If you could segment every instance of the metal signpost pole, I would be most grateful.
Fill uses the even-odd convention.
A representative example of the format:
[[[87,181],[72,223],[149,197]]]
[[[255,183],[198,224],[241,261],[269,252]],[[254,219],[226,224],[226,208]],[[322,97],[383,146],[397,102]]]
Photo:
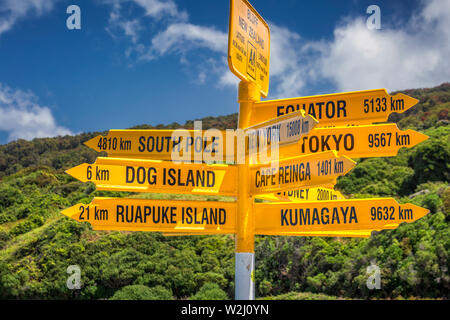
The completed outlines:
[[[237,203],[237,226],[235,256],[235,300],[253,300],[255,296],[254,279],[254,217],[252,208],[253,204],[253,197],[250,197],[250,183],[249,174],[248,159],[246,156],[245,163],[238,163],[238,182],[237,186],[238,190]],[[255,84],[243,81],[239,84],[238,96],[239,108],[238,129],[242,129],[248,126],[249,121],[251,114],[252,104],[257,101],[260,101],[260,90]]]

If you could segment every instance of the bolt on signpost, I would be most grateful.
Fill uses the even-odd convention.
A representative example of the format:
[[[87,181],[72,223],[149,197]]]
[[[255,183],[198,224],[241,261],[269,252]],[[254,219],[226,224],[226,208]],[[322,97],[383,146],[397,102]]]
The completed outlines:
[[[239,114],[237,131],[206,130],[111,130],[104,136],[97,136],[85,142],[87,146],[99,152],[106,152],[109,157],[98,157],[93,164],[83,163],[65,172],[82,182],[93,182],[98,190],[232,196],[235,202],[212,201],[157,200],[95,197],[89,204],[79,203],[61,212],[76,221],[90,223],[94,230],[110,230],[160,232],[167,236],[235,234],[235,300],[251,300],[255,298],[255,284],[254,235],[352,237],[369,237],[373,231],[395,229],[402,223],[411,223],[425,216],[429,211],[411,204],[398,204],[394,198],[368,199],[347,199],[334,188],[337,178],[348,173],[356,164],[351,158],[395,156],[401,147],[410,148],[427,139],[426,135],[410,130],[400,131],[396,124],[373,124],[386,121],[391,112],[404,112],[418,101],[401,93],[391,96],[383,89],[268,101],[260,101],[261,96],[266,97],[269,91],[270,31],[267,24],[247,0],[231,0],[228,52],[229,69],[241,79],[238,89]],[[206,164],[218,160],[234,164]],[[255,203],[255,199],[263,199],[266,203]]]

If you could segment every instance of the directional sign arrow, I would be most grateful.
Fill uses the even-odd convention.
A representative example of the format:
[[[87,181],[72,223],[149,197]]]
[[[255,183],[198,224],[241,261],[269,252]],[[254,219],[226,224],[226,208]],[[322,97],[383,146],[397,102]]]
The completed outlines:
[[[278,144],[279,146],[291,144],[299,141],[300,138],[308,134],[318,122],[313,116],[305,116],[305,111],[302,110],[277,118],[269,120],[248,128],[245,131],[248,136],[248,147],[249,153],[255,153],[274,144]]]
[[[326,231],[373,230],[391,229],[403,222],[414,222],[429,213],[429,210],[410,204],[399,204],[392,198],[376,198],[372,199],[364,199],[316,202],[288,203],[260,203],[254,204],[255,216],[255,233],[266,235],[301,235],[305,232],[316,231]]]
[[[144,159],[179,161],[190,161],[201,162],[202,160],[215,161],[235,161],[234,148],[236,138],[232,129],[229,135],[225,132],[218,130],[190,130],[178,129],[176,130],[110,130],[106,136],[97,136],[83,143],[98,152],[106,151],[109,157],[120,157]],[[233,148],[233,152],[226,154],[227,146],[227,138],[229,143]]]
[[[308,136],[303,136],[298,144],[285,146],[279,149],[279,153],[280,157],[292,156],[294,154],[307,154],[331,150],[335,150],[341,155],[345,155],[351,158],[376,157],[380,157],[393,156],[397,155],[399,149],[405,147],[410,148],[428,139],[428,136],[410,129],[402,131],[398,129],[397,124],[380,124],[376,125],[366,125],[350,127],[314,128]]]
[[[374,123],[387,121],[389,115],[394,112],[401,113],[409,109],[419,102],[418,100],[401,93],[392,96],[384,89],[371,90],[350,92],[304,97],[275,100],[268,100],[255,103],[251,115],[250,125],[252,125],[275,117],[279,117],[298,110],[304,110],[319,121],[318,127],[356,125],[370,124]]]
[[[169,200],[158,200],[111,198],[94,198],[90,204],[78,204],[62,211],[61,213],[79,222],[89,222],[95,230],[151,231],[183,233],[197,232],[222,233],[234,233],[236,220],[236,203],[230,202],[189,201]]]
[[[230,195],[235,195],[237,182],[236,167],[220,164],[204,164],[196,163],[190,164],[165,162],[157,160],[142,160],[118,158],[108,158],[100,157],[92,164],[85,163],[65,171],[75,178],[83,182],[92,182],[96,184],[98,190],[141,192],[186,193],[193,194]]]
[[[256,198],[270,201],[274,201],[278,202],[283,201],[293,202],[316,201],[342,200],[346,199],[340,192],[335,190],[331,187],[332,188],[320,187],[312,187],[308,188],[305,188],[285,191],[272,194],[265,194],[256,196]]]
[[[338,157],[336,151],[330,151],[326,152],[283,159],[278,161],[274,161],[270,163],[253,165],[250,166],[251,185],[250,192],[253,194],[257,194],[278,192],[302,187],[327,185],[335,183],[338,176],[344,175],[353,168],[356,163],[352,160],[345,156]]]

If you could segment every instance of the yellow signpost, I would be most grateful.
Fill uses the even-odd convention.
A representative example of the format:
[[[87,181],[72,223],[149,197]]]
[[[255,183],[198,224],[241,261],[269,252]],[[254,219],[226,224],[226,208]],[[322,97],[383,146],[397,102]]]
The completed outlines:
[[[243,81],[255,83],[258,87],[261,94],[265,97],[268,95],[269,79],[270,45],[270,31],[268,25],[255,9],[253,8],[247,0],[230,0],[230,13],[228,51],[228,63],[231,71]]]
[[[180,233],[193,232],[207,232],[212,234],[235,233],[236,229],[236,203],[230,202],[163,200],[129,199],[121,198],[94,198],[90,204],[77,204],[62,211],[63,214],[79,222],[89,222],[95,230],[147,231],[172,232]]]
[[[230,18],[228,52],[229,68],[241,79],[238,90],[239,114],[237,131],[231,130],[110,130],[106,136],[97,136],[84,143],[98,152],[106,152],[110,158],[99,157],[94,164],[82,164],[66,172],[82,182],[94,182],[99,190],[201,194],[235,196],[235,202],[94,198],[90,204],[78,204],[61,212],[65,215],[80,222],[88,222],[96,230],[152,231],[175,236],[186,235],[235,234],[235,299],[254,299],[254,235],[353,237],[369,237],[373,231],[397,228],[399,224],[413,222],[430,212],[412,204],[398,204],[393,198],[345,200],[344,196],[333,188],[337,178],[345,174],[356,165],[350,158],[395,156],[400,148],[414,146],[427,139],[426,135],[410,130],[400,131],[395,124],[371,124],[385,121],[392,112],[403,112],[416,104],[417,100],[400,93],[392,96],[382,89],[260,102],[261,95],[267,96],[269,81],[270,32],[267,24],[246,0],[230,0]],[[270,147],[270,157],[262,159],[262,149]],[[270,201],[265,203],[255,203],[255,198]],[[235,164],[204,164],[225,161]]]
[[[254,165],[250,166],[251,185],[250,192],[252,195],[258,194],[279,192],[292,189],[297,187],[318,186],[325,184],[334,184],[338,176],[344,175],[352,169],[356,163],[345,156],[338,157],[336,151],[327,152],[282,159],[276,162]]]
[[[118,158],[106,158],[100,157],[92,164],[85,163],[66,171],[66,173],[83,182],[91,182],[95,183],[98,190],[141,192],[186,193],[193,194],[227,195],[232,196],[236,195],[236,187],[237,171],[235,167],[221,164],[202,164],[198,163],[188,164],[183,164],[157,160],[142,160]]]
[[[320,187],[314,187],[291,190],[270,194],[264,194],[256,196],[256,198],[265,200],[278,202],[283,201],[299,202],[310,201],[319,201],[338,200],[342,200],[347,199],[340,192],[335,190],[332,188],[327,188],[322,186]]]
[[[418,100],[401,93],[392,96],[387,93],[385,89],[372,90],[349,92],[314,96],[256,102],[253,106],[251,119],[249,124],[250,126],[263,121],[288,114],[300,110],[305,110],[307,114],[316,118],[319,122],[318,127],[356,125],[370,124],[374,123],[387,121],[388,117],[391,113],[401,113],[409,109],[419,102]]]
[[[326,201],[294,203],[263,203],[254,205],[255,217],[255,234],[270,235],[296,235],[296,232],[324,231],[359,230],[369,229],[372,230],[382,230],[386,226],[389,230],[392,225],[397,225],[403,222],[414,222],[429,213],[429,210],[410,204],[399,204],[392,198],[376,198],[372,199],[364,199],[332,201]]]
[[[289,145],[279,149],[280,158],[294,154],[308,154],[332,150],[336,150],[339,155],[345,155],[351,158],[378,157],[395,156],[402,147],[410,148],[428,139],[428,136],[410,129],[402,131],[398,129],[397,124],[379,124],[377,125],[365,125],[349,127],[315,128],[311,131],[309,135],[302,137],[299,143],[294,145]]]

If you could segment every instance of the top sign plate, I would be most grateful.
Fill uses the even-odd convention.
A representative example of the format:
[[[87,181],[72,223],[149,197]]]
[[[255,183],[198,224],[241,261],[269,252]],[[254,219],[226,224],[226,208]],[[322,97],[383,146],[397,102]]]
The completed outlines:
[[[229,29],[228,60],[229,66],[231,71],[242,80],[256,83],[259,86],[262,96],[267,97],[269,84],[270,41],[270,32],[269,27],[264,20],[250,4],[247,0],[230,0],[230,16]]]

